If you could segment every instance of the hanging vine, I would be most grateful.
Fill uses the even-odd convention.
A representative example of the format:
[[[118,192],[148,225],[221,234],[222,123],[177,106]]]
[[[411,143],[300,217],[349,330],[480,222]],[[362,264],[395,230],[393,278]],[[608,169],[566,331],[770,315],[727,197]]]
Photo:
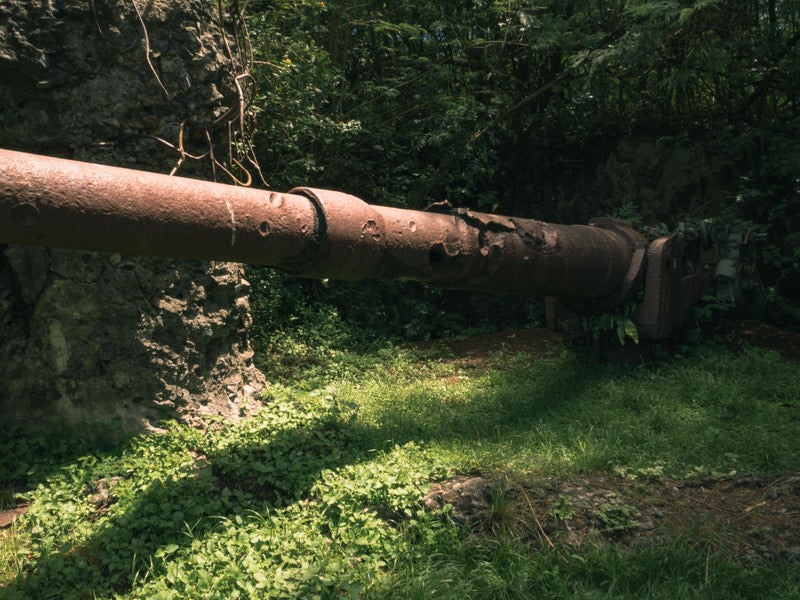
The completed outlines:
[[[242,4],[237,0],[226,4],[221,0],[216,3],[215,23],[221,45],[224,51],[235,95],[230,101],[230,107],[207,124],[203,124],[193,117],[184,118],[179,124],[176,138],[174,142],[159,136],[149,136],[175,152],[177,159],[169,174],[176,175],[187,161],[208,161],[214,182],[223,179],[240,186],[251,186],[255,181],[266,187],[270,187],[262,173],[252,142],[255,117],[252,105],[256,90],[255,80],[252,74],[253,54],[244,14],[249,0]],[[148,3],[144,11],[139,10],[136,0],[129,0],[133,6],[143,30],[146,58],[149,68],[165,96],[170,100],[170,95],[151,59],[150,43],[144,16],[153,2]],[[187,129],[197,129],[204,144],[200,151],[187,150]],[[222,132],[227,148],[222,152],[218,152],[218,132]]]

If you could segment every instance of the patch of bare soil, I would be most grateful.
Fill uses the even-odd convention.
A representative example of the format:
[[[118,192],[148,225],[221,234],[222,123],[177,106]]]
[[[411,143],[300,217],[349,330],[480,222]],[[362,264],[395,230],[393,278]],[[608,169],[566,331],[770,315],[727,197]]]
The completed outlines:
[[[412,347],[423,350],[439,349],[444,351],[448,357],[461,366],[484,368],[489,367],[497,353],[526,353],[536,358],[563,346],[562,335],[550,330],[541,328],[500,331],[457,339],[450,339],[415,343]],[[747,345],[777,352],[784,358],[791,361],[800,361],[800,332],[783,330],[764,323],[740,321],[723,321],[713,332],[715,338],[726,344],[733,352],[738,352]],[[641,352],[632,352],[631,356],[640,359]],[[624,352],[615,358],[624,360]],[[628,350],[637,350],[633,345],[629,345]]]
[[[768,324],[755,322],[733,321],[724,321],[718,328],[717,333],[731,348],[735,349],[746,343],[753,346],[777,352],[784,358],[791,361],[800,361],[800,332],[783,330]]]
[[[578,548],[616,543],[628,547],[645,545],[658,540],[689,540],[713,551],[725,551],[746,563],[762,560],[783,560],[800,565],[800,476],[800,472],[768,475],[682,481],[636,479],[602,475],[569,480],[550,478],[523,483],[479,476],[462,476],[434,484],[423,502],[431,511],[448,506],[450,518],[483,533],[503,526],[552,546],[564,545]],[[489,367],[496,351],[525,352],[536,358],[561,345],[560,335],[542,329],[500,332],[466,339],[444,342],[452,360],[472,367]],[[717,333],[734,353],[749,345],[779,352],[786,360],[800,360],[800,333],[783,331],[764,324],[728,322]]]
[[[768,475],[686,481],[654,480],[647,481],[600,475],[570,480],[549,478],[523,483],[479,476],[462,476],[434,484],[424,499],[425,506],[433,511],[447,507],[450,518],[482,534],[504,528],[555,548],[571,547],[577,549],[618,544],[628,548],[643,547],[656,541],[687,540],[709,551],[723,551],[746,563],[768,560],[779,560],[800,565],[800,472]]]
[[[481,369],[496,365],[494,360],[499,353],[525,353],[535,357],[539,357],[554,349],[562,347],[562,337],[559,333],[546,329],[521,329],[493,332],[462,338],[420,342],[413,344],[413,348],[426,351],[434,349],[441,350],[446,358],[453,361],[459,366]]]
[[[0,539],[10,534],[13,523],[27,511],[28,505],[26,504],[3,510],[0,510]]]

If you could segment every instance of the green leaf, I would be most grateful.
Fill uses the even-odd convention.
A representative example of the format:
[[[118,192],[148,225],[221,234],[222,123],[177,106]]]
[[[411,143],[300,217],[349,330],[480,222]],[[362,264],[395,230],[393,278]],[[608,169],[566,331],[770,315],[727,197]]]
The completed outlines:
[[[639,343],[639,338],[638,329],[635,323],[629,317],[621,317],[618,323],[618,333],[620,336],[620,343],[624,345],[624,340],[628,338],[632,339],[636,345]]]

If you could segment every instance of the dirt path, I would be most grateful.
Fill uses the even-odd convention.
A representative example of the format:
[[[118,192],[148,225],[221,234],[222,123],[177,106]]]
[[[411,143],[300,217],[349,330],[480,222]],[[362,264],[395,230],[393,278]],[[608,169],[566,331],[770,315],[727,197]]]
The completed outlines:
[[[784,473],[766,476],[752,476],[684,481],[660,480],[630,480],[619,477],[601,475],[569,480],[550,478],[527,482],[514,482],[477,476],[462,476],[434,484],[424,500],[428,509],[438,509],[449,503],[451,518],[474,529],[480,535],[501,526],[554,547],[604,546],[613,543],[629,547],[640,547],[658,540],[690,539],[710,552],[725,551],[745,563],[777,559],[800,565],[800,473]]]
[[[513,352],[525,352],[535,357],[562,346],[561,334],[542,328],[499,331],[458,339],[439,340],[434,342],[422,342],[414,344],[414,348],[427,349],[439,346],[446,349],[456,361],[470,363],[474,366],[487,366],[493,354],[499,351]],[[782,330],[768,324],[737,321],[725,321],[718,326],[714,332],[715,338],[726,344],[735,353],[747,345],[777,352],[787,360],[800,361],[800,332]]]
[[[433,510],[448,504],[452,506],[451,517],[484,533],[498,526],[509,527],[547,544],[577,547],[618,543],[628,547],[645,545],[661,539],[691,539],[711,552],[724,550],[746,563],[777,559],[800,565],[800,471],[760,476],[747,475],[734,477],[683,481],[641,478],[634,480],[606,475],[598,475],[568,480],[551,478],[520,482],[481,476],[462,476],[434,484],[425,499],[425,504]],[[503,332],[444,342],[449,358],[458,363],[472,367],[488,367],[496,351],[525,352],[533,356],[540,356],[561,344],[560,336],[547,330],[537,329]],[[736,353],[748,345],[779,352],[787,360],[800,361],[800,333],[783,331],[767,325],[747,323],[725,323],[717,332],[718,338]]]

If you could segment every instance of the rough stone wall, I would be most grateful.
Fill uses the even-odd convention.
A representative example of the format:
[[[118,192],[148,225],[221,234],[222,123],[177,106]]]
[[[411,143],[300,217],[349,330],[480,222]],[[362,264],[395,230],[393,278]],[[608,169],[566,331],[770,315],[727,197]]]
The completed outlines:
[[[155,427],[165,419],[197,421],[203,413],[237,416],[255,403],[251,399],[263,385],[263,379],[252,365],[247,333],[250,322],[247,284],[240,266],[232,263],[202,263],[34,248],[0,247],[0,420],[25,426],[51,427],[64,424],[101,437]],[[227,155],[227,128],[213,122],[238,102],[234,78],[238,64],[222,40],[215,3],[204,0],[44,0],[37,2],[0,2],[0,147],[167,173],[176,165],[179,155],[156,137],[177,145],[182,122],[186,151],[199,154],[209,148],[209,137],[219,155]],[[209,178],[210,162],[186,160],[179,174]]]

